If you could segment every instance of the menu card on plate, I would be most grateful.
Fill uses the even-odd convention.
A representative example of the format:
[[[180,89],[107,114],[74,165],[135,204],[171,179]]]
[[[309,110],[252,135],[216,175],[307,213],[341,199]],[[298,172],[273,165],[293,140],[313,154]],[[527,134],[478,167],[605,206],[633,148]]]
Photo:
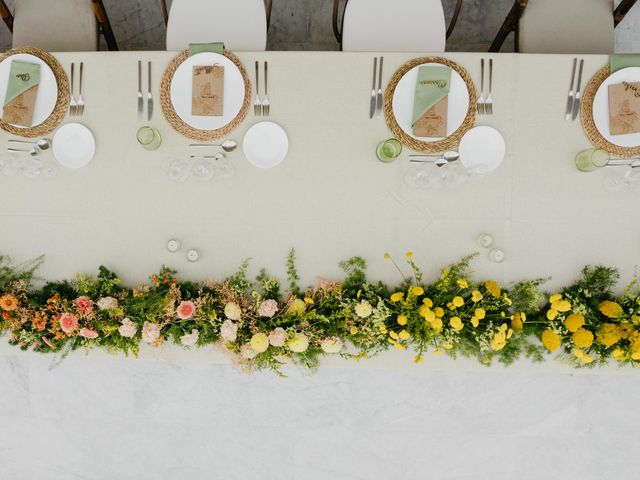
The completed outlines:
[[[32,127],[33,116],[40,80],[40,65],[32,63],[13,60],[11,64],[4,104],[3,113],[3,120],[11,124],[24,127]]]
[[[209,66],[194,66],[192,78],[192,115],[205,116],[223,116],[224,87],[224,67],[219,65],[211,65]]]
[[[610,124],[610,134],[613,135],[636,133],[640,133],[640,82],[623,82],[619,84],[608,85]]]
[[[446,66],[428,66],[419,67],[415,91],[412,123],[414,135],[420,137],[445,137],[447,133],[448,96],[449,92],[451,75],[451,68]]]

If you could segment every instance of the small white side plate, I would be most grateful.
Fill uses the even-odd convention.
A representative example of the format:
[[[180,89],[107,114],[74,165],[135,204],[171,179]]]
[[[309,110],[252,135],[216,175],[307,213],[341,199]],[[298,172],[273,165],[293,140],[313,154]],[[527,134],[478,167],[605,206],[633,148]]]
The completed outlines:
[[[80,168],[86,166],[93,158],[95,151],[95,140],[93,134],[88,128],[81,124],[75,123],[69,123],[57,130],[53,138],[53,152],[55,157],[61,165],[67,168]]]
[[[502,162],[505,156],[506,148],[504,139],[500,132],[491,127],[485,126],[479,126],[469,130],[462,138],[459,145],[460,160],[463,166],[480,174],[484,174],[495,170]]]
[[[281,163],[286,157],[288,150],[288,138],[286,132],[278,124],[271,122],[259,122],[249,128],[244,137],[243,144],[243,150],[246,157],[249,162],[256,167],[265,169],[274,167]]]

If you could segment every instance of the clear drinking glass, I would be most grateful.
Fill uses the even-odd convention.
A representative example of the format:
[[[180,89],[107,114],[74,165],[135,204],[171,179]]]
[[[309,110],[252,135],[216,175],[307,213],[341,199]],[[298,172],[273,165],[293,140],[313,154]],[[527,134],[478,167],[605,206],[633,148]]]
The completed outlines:
[[[429,180],[430,172],[433,167],[425,162],[423,163],[411,166],[404,174],[404,181],[409,187],[414,188],[425,188],[429,186]]]
[[[625,178],[621,175],[611,174],[603,179],[603,187],[607,192],[614,193],[620,192],[624,190],[625,186]]]
[[[214,175],[214,169],[213,164],[211,160],[206,158],[196,158],[191,167],[191,177],[199,181],[208,181],[212,179]]]
[[[389,163],[393,161],[401,154],[402,150],[402,145],[399,140],[393,138],[382,141],[378,144],[376,150],[376,155],[379,160],[386,163]]]
[[[236,172],[236,167],[225,157],[213,159],[213,167],[215,176],[226,179],[230,178],[234,176]]]
[[[640,168],[633,168],[632,171],[625,175],[625,182],[627,187],[630,192],[636,193],[640,193]]]
[[[148,126],[144,126],[139,128],[136,135],[138,143],[144,148],[148,150],[155,150],[159,148],[162,142],[162,138],[159,131],[152,127]]]
[[[165,175],[169,180],[177,182],[182,182],[186,180],[189,175],[190,169],[190,162],[187,160],[175,158],[169,158],[166,165],[165,170]]]
[[[590,172],[605,166],[609,161],[609,153],[602,149],[591,148],[580,151],[575,158],[575,164],[578,170],[584,172]]]

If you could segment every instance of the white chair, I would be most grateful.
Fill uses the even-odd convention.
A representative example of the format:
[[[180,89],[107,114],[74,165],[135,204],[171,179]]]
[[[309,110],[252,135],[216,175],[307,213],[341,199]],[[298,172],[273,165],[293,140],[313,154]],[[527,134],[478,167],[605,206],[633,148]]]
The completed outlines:
[[[186,49],[189,43],[223,42],[228,50],[245,51],[262,51],[266,49],[267,33],[271,10],[271,0],[267,0],[266,7],[264,0],[173,0],[170,10],[167,14],[166,0],[161,0],[162,7],[167,25],[166,42],[166,50],[175,51]]]
[[[462,0],[457,0],[454,14],[448,30],[445,25],[445,19],[441,0],[347,0],[344,6],[341,30],[338,24],[338,17],[340,0],[334,0],[333,13],[333,26],[336,39],[340,42],[344,51],[370,51],[381,52],[385,51],[440,52],[445,51],[446,39],[453,30],[462,6]]]
[[[41,0],[14,0],[14,11],[12,15],[4,0],[0,0],[0,14],[8,27],[13,33],[13,47],[24,46],[34,46],[49,51],[93,51],[98,50],[99,42],[99,30],[103,32],[110,50],[118,50],[102,0]]]

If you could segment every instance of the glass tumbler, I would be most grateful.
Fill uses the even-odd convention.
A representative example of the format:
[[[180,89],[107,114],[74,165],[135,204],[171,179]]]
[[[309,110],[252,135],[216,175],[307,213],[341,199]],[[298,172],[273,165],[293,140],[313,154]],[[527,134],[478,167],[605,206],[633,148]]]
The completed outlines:
[[[393,161],[401,154],[402,150],[402,145],[399,140],[393,138],[382,141],[378,144],[376,150],[376,155],[379,160],[386,163],[389,163]]]
[[[609,161],[609,153],[602,149],[591,148],[580,151],[575,158],[575,164],[578,170],[584,172],[590,172],[605,166]]]
[[[159,148],[162,142],[162,138],[160,132],[156,129],[152,127],[148,126],[144,126],[139,128],[136,135],[138,143],[144,148],[148,150],[155,150]]]

